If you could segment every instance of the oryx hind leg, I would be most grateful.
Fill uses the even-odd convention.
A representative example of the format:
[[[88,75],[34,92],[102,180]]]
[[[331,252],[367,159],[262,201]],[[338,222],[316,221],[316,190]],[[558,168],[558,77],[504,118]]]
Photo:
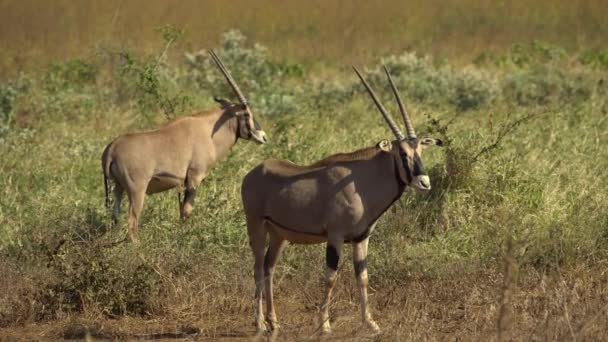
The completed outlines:
[[[139,243],[138,229],[139,227],[139,221],[143,207],[146,191],[145,193],[146,188],[142,187],[141,189],[134,190],[130,190],[128,193],[130,203],[129,208],[128,227],[129,233],[131,240],[135,243]]]
[[[118,220],[120,213],[121,207],[121,203],[124,192],[124,190],[121,185],[117,182],[116,181],[114,187],[113,191],[114,199],[114,204],[112,214],[112,221],[114,225],[118,224]]]
[[[279,327],[273,303],[273,282],[274,268],[279,257],[283,249],[288,242],[276,234],[270,233],[269,245],[264,260],[265,293],[266,305],[266,322],[269,326],[270,330],[278,330]]]
[[[333,240],[329,239],[327,244],[326,253],[325,289],[325,294],[323,302],[321,306],[321,315],[320,315],[323,333],[327,333],[331,332],[331,328],[329,318],[329,306],[330,304],[332,291],[336,282],[337,276],[337,271],[340,258],[343,241],[339,240]]]
[[[262,221],[248,217],[247,218],[247,223],[249,242],[254,258],[254,269],[255,291],[254,299],[255,303],[255,322],[258,333],[262,333],[266,330],[263,311],[262,295],[264,288],[264,270],[265,248],[267,232]]]
[[[374,321],[369,310],[367,291],[368,282],[367,265],[368,242],[370,238],[367,238],[362,241],[353,244],[353,260],[354,270],[360,292],[360,306],[363,322],[371,328],[375,332],[379,332],[379,327]]]

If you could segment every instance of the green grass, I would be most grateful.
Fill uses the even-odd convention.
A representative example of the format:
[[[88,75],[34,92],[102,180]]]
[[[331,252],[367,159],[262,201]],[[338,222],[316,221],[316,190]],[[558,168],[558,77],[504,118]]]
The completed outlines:
[[[6,273],[0,287],[11,289],[0,306],[0,324],[6,326],[60,319],[76,314],[86,317],[197,317],[204,322],[222,322],[223,309],[245,321],[254,316],[241,305],[248,306],[253,285],[251,261],[240,199],[241,178],[264,158],[284,158],[306,165],[332,153],[352,151],[392,136],[350,69],[328,69],[323,73],[277,59],[243,45],[234,32],[225,39],[236,39],[238,44],[217,49],[242,85],[271,141],[264,147],[241,141],[202,183],[194,213],[188,222],[180,223],[175,191],[147,197],[140,230],[143,247],[137,250],[129,244],[111,245],[126,235],[125,227],[110,228],[110,215],[104,208],[100,159],[104,146],[117,135],[158,126],[166,120],[156,93],[142,98],[141,72],[123,73],[119,62],[103,63],[96,60],[68,60],[36,74],[29,73],[1,84],[6,101],[0,128],[0,237],[1,269]],[[495,285],[483,275],[502,268],[505,259],[513,258],[518,268],[540,277],[575,274],[581,268],[593,270],[605,264],[608,254],[608,149],[607,92],[604,69],[578,62],[566,54],[547,58],[545,45],[524,45],[476,66],[462,67],[409,54],[384,57],[405,96],[419,135],[430,134],[443,138],[449,146],[425,151],[424,162],[435,188],[427,197],[409,191],[383,216],[370,242],[371,285],[377,290],[398,287],[423,279],[435,279],[440,283],[477,274],[480,280]],[[198,107],[211,107],[211,95],[232,96],[211,63],[205,58],[198,67],[173,62],[152,70],[164,99],[187,97],[181,116]],[[281,294],[317,287],[323,263],[323,247],[288,247],[280,262]],[[396,109],[377,62],[366,65],[369,79],[394,114]],[[594,313],[587,307],[579,310],[580,320],[590,320]],[[135,63],[144,66],[148,57],[136,55]],[[560,301],[558,293],[545,294],[548,301]],[[523,117],[522,125],[504,131]],[[235,63],[245,57],[247,64]],[[476,161],[472,157],[485,150]]]

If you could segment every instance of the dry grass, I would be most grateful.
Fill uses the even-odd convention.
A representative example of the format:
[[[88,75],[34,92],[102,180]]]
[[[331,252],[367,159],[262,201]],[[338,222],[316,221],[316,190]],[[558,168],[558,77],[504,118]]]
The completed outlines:
[[[358,307],[358,291],[350,269],[343,265],[331,311],[334,332],[325,340],[375,340],[379,341],[450,340],[499,340],[500,335],[507,340],[525,341],[536,340],[605,340],[608,336],[605,329],[608,319],[606,315],[608,291],[604,285],[608,278],[604,270],[581,267],[563,276],[539,272],[533,269],[522,270],[520,280],[512,285],[510,323],[500,331],[496,323],[501,311],[500,292],[502,277],[500,270],[467,271],[456,265],[450,272],[437,277],[414,277],[393,285],[374,287],[370,298],[376,320],[385,333],[375,338],[361,326]],[[237,280],[241,275],[237,273],[226,275],[207,273],[179,286],[198,287],[200,295],[186,300],[178,295],[164,300],[173,301],[175,310],[161,317],[125,317],[109,319],[93,315],[81,315],[46,324],[36,324],[0,330],[4,340],[71,338],[84,338],[88,332],[95,338],[110,339],[186,339],[233,341],[248,340],[254,335],[252,298],[242,293],[253,293],[252,284]],[[300,275],[293,278],[279,272],[276,290],[276,302],[281,328],[278,340],[305,340],[317,338],[317,302],[321,295],[321,273]],[[227,279],[232,281],[209,284],[209,279]],[[372,285],[375,280],[372,273]]]
[[[33,0],[1,0],[0,5],[0,70],[5,72],[76,55],[92,55],[99,47],[118,46],[144,51],[157,48],[160,43],[153,27],[169,24],[185,29],[188,34],[183,43],[188,48],[200,48],[218,44],[221,33],[234,28],[239,29],[254,41],[268,46],[274,55],[310,62],[321,61],[333,63],[360,63],[388,53],[399,53],[406,49],[447,57],[453,62],[457,60],[469,61],[480,53],[488,50],[509,48],[516,43],[528,42],[535,39],[563,46],[573,51],[605,45],[605,38],[608,34],[608,7],[603,0],[589,0],[534,2],[521,0],[496,2],[476,0],[441,1],[437,0],[391,1],[287,1],[274,0],[250,1],[186,0],[175,2],[156,0],[105,1],[97,0],[78,2],[63,0],[44,2]]]

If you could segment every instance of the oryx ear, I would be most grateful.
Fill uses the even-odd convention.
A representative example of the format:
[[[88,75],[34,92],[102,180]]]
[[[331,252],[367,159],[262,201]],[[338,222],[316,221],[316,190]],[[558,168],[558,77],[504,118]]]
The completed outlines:
[[[214,97],[214,101],[218,102],[220,105],[220,106],[222,109],[227,108],[231,105],[231,102],[225,99],[221,98]]]
[[[438,146],[443,146],[443,141],[439,139],[433,138],[424,138],[419,141],[419,144],[423,146],[423,147]]]
[[[382,151],[389,152],[392,150],[392,144],[390,141],[386,140],[381,140],[377,145]]]

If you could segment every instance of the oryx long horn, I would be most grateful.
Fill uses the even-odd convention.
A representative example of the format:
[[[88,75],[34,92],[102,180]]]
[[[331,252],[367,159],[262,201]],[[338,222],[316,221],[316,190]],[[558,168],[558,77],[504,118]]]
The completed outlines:
[[[388,68],[385,65],[383,66],[390,84],[393,92],[398,103],[398,105],[404,121],[407,133],[408,138],[417,138],[414,130],[413,125],[409,117],[405,107],[401,99],[398,91],[389,72]]]
[[[364,85],[374,102],[386,121],[396,137],[400,141],[404,139],[403,135],[394,121],[390,116],[384,107],[380,102],[372,89],[362,76],[356,67],[352,66],[354,70]]]
[[[211,48],[208,52],[211,56],[213,60],[225,77],[227,81],[234,91],[242,104],[246,106],[249,104],[229,72],[220,59]]]

